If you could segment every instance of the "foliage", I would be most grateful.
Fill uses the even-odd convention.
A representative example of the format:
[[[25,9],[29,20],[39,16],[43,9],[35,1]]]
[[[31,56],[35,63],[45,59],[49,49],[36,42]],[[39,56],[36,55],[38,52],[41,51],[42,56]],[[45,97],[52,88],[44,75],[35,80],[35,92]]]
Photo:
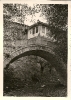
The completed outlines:
[[[56,50],[58,54],[62,57],[65,63],[67,63],[67,28],[68,24],[67,26],[68,22],[68,5],[56,4],[52,4],[54,5],[50,4],[49,7],[46,12],[47,12],[46,15],[47,20],[48,22],[48,17],[49,19],[49,23],[52,34],[54,34],[54,36],[57,41],[57,46]],[[45,9],[47,7],[45,4]],[[49,17],[48,16],[49,14]]]
[[[9,12],[11,15],[12,16],[17,13],[17,9],[16,5],[10,4],[5,4],[3,5],[4,9],[5,14],[6,13],[8,12],[5,12],[5,10]]]

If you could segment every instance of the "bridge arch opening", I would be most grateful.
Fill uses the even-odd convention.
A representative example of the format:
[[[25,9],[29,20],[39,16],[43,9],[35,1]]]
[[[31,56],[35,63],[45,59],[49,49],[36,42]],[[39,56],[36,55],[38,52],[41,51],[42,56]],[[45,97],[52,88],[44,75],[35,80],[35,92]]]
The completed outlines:
[[[27,51],[18,55],[19,56],[16,56],[12,59],[10,61],[6,66],[6,68],[8,68],[10,64],[17,60],[18,59],[22,57],[29,56],[31,55],[38,56],[45,59],[46,60],[50,63],[51,63],[51,64],[56,70],[59,75],[60,81],[61,79],[62,84],[66,85],[67,83],[66,82],[67,78],[67,74],[66,70],[67,72],[66,67],[64,63],[60,57],[56,54],[57,55],[53,54],[52,54],[46,51],[42,50],[29,50],[31,51]]]

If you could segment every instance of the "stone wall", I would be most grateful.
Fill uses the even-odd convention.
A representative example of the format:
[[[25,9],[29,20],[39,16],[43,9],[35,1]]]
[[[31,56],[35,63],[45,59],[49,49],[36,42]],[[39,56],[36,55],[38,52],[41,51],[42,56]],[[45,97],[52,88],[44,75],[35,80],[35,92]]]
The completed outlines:
[[[29,26],[25,25],[19,23],[13,22],[6,20],[5,19],[3,25],[4,39],[6,40],[10,40],[8,39],[13,40],[22,39],[27,38],[27,36],[26,38],[27,34],[25,34],[25,29],[29,28],[27,27]]]
[[[4,18],[3,27],[3,50],[4,56],[5,58],[6,54],[9,54],[10,56],[11,52],[12,52],[17,48],[15,47],[22,46],[20,44],[22,43],[18,41],[25,41],[27,38],[27,32],[26,34],[25,29],[29,28],[28,27],[27,25],[22,24],[10,21],[9,21],[5,19]],[[18,45],[17,46],[17,44],[18,44]]]

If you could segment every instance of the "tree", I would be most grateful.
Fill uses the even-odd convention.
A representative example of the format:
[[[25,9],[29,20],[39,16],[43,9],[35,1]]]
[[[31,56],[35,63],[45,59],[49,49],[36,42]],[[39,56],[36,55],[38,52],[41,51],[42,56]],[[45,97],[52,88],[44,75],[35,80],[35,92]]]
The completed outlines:
[[[7,12],[12,16],[13,16],[17,13],[18,9],[17,10],[16,4],[4,4],[3,6],[4,10],[3,8],[4,12],[3,10],[4,13],[6,10],[6,14]]]
[[[43,5],[42,3],[42,9],[43,7],[42,11],[42,15],[45,15],[48,23],[49,23],[50,28],[52,33],[53,34],[55,39],[56,39],[57,48],[55,50],[63,59],[66,64],[67,62],[67,33],[68,19],[68,5],[60,4],[49,4],[49,6],[47,5]]]
[[[57,40],[58,45],[56,50],[58,54],[62,57],[65,63],[67,63],[67,27],[68,13],[68,5],[53,5],[53,7],[54,7],[56,11],[55,12],[57,13],[53,13],[53,17],[51,19],[52,23],[51,24],[55,26],[55,30],[51,30],[54,31],[55,37]],[[50,6],[51,6],[51,5],[50,4]],[[55,31],[56,31],[56,32],[55,33]]]

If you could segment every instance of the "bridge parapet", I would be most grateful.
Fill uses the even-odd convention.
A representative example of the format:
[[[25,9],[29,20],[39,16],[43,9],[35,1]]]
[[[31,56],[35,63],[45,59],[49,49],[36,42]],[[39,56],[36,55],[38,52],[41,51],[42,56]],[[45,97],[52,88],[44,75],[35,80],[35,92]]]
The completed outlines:
[[[39,36],[35,37],[30,39],[29,38],[27,42],[29,46],[30,45],[32,44],[39,45],[46,45],[44,46],[50,45],[52,47],[56,47],[56,46],[53,41],[51,41],[47,38]]]
[[[42,44],[47,45],[47,41],[48,42],[52,44],[54,44],[54,42],[50,40],[48,39],[50,38],[40,37],[42,36],[38,36],[30,39],[24,40],[17,40],[15,44],[16,47],[20,46],[24,46],[28,44],[28,45],[31,44]]]
[[[47,48],[52,50],[49,51],[54,50],[55,47],[56,49],[56,45],[52,42],[50,41],[46,38],[41,37],[37,36],[39,37],[33,37],[35,38],[28,39],[24,41],[21,41],[22,47],[19,49],[17,49],[13,52],[12,53],[13,55],[15,51],[16,54],[17,51],[21,53],[22,52],[24,52],[20,50],[28,51],[26,50],[32,50],[29,48],[33,48],[33,50],[38,49],[39,50],[43,48],[43,49],[47,50]]]

